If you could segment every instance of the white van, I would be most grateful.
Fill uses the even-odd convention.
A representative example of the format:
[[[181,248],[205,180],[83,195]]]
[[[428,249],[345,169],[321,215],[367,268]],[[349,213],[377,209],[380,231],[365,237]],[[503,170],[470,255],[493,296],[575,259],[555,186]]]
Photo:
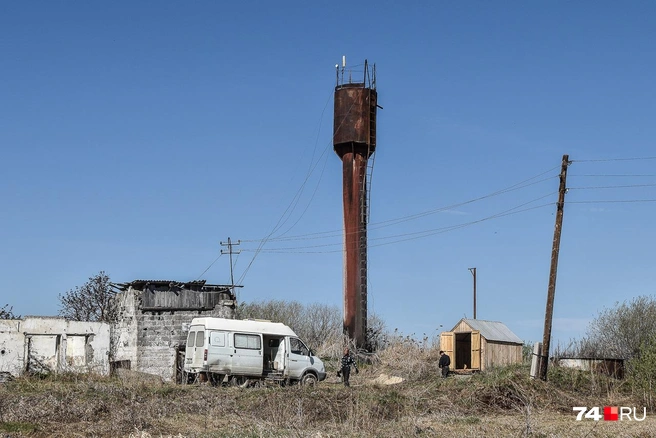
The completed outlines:
[[[238,320],[210,317],[202,317],[192,319],[187,339],[183,382],[191,382],[201,375],[214,383],[220,383],[227,379],[228,382],[244,386],[256,381],[267,380],[290,383],[296,381],[306,384],[313,384],[326,378],[326,371],[323,363],[297,336],[291,328],[281,323],[258,320]]]

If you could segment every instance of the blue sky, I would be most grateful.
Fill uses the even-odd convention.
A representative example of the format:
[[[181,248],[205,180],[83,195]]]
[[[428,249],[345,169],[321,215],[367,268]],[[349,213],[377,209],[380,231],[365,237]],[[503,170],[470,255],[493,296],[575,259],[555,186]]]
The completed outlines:
[[[240,300],[279,299],[342,305],[341,202],[341,163],[332,150],[332,99],[336,65],[345,54],[348,66],[376,62],[379,99],[378,142],[372,183],[369,262],[369,308],[402,333],[431,336],[472,315],[472,277],[467,268],[478,267],[477,318],[503,321],[525,341],[541,340],[542,336],[561,156],[571,155],[556,294],[552,346],[583,335],[587,322],[604,308],[634,296],[654,294],[654,219],[656,194],[655,125],[656,3],[650,2],[417,2],[409,6],[396,2],[329,2],[113,2],[6,2],[0,9],[0,164],[0,277],[3,283],[0,304],[9,303],[19,314],[57,314],[58,296],[103,269],[117,282],[146,279],[230,281],[228,256],[218,258],[221,240],[242,240],[234,274],[243,283]],[[282,223],[257,254],[258,244]],[[524,212],[493,218],[508,210]],[[516,190],[488,196],[514,185]]]

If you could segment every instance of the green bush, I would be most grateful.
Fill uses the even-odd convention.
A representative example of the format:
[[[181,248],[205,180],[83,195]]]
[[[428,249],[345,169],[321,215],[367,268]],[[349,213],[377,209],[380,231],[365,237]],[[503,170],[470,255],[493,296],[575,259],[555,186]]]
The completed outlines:
[[[654,392],[656,392],[656,335],[652,335],[652,337],[642,343],[639,352],[629,363],[630,372],[629,379],[635,392],[643,399],[647,407],[652,410],[654,409]]]

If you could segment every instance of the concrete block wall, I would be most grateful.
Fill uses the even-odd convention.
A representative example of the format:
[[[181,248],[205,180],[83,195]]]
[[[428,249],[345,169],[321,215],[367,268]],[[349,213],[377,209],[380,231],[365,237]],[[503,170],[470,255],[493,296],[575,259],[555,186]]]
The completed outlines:
[[[227,318],[234,318],[231,307],[217,307],[209,312],[185,311],[147,313],[137,316],[138,335],[137,340],[138,347],[137,360],[138,371],[158,375],[167,381],[175,379],[175,364],[177,348],[186,344],[188,326],[195,317],[204,316],[213,316]]]
[[[119,316],[115,326],[116,350],[113,360],[129,360],[132,370],[159,376],[165,381],[170,381],[176,378],[176,357],[178,348],[186,344],[187,329],[193,318],[201,316],[213,316],[227,318],[234,318],[233,301],[226,301],[224,305],[217,305],[214,309],[206,311],[192,310],[179,310],[143,311],[139,308],[141,303],[140,296],[142,292],[131,288],[117,295],[118,312]]]

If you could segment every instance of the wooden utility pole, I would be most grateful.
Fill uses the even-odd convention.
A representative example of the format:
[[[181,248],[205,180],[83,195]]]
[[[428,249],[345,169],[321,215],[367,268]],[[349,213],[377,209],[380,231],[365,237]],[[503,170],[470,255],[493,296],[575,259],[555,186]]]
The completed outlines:
[[[230,258],[230,271],[231,279],[232,293],[234,297],[235,295],[234,287],[235,288],[233,272],[233,261],[232,257],[233,253],[236,254],[240,254],[241,250],[233,251],[233,246],[240,245],[240,240],[237,241],[237,243],[233,243],[229,236],[227,243],[221,242],[220,243],[221,246],[226,246],[229,248],[226,250],[221,249],[221,254],[229,254]]]
[[[472,273],[473,277],[473,319],[476,319],[476,267],[472,267],[474,268],[468,268],[471,273]]]
[[[566,191],[566,182],[567,170],[570,163],[568,155],[563,155],[560,175],[559,196],[558,200],[552,250],[550,272],[546,307],[544,328],[539,375],[542,380],[547,381],[547,375],[553,315],[553,309],[557,272],[558,260],[564,208],[564,203]]]

